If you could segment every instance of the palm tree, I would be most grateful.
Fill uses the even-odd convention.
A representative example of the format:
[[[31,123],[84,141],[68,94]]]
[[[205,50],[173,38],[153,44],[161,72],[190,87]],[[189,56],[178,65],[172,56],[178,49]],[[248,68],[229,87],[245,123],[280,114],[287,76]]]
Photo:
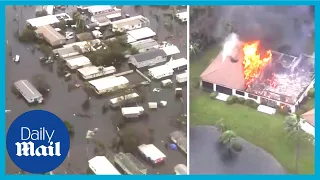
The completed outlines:
[[[300,116],[295,114],[291,114],[285,118],[284,124],[285,126],[284,128],[287,133],[287,136],[295,141],[295,152],[296,150],[295,157],[295,168],[297,174],[298,172],[298,165],[299,155],[300,145],[302,137],[306,135],[307,134],[303,132],[301,128],[300,122],[301,120]]]
[[[199,48],[199,44],[194,42],[190,42],[190,46],[189,49],[192,55],[198,54],[197,53],[201,50]]]
[[[220,141],[223,145],[227,145],[228,151],[230,154],[231,152],[231,150],[235,150],[236,152],[240,152],[242,150],[242,146],[241,144],[234,141],[237,137],[236,133],[235,132],[231,130],[226,130],[228,131],[223,132],[220,137],[219,139]]]

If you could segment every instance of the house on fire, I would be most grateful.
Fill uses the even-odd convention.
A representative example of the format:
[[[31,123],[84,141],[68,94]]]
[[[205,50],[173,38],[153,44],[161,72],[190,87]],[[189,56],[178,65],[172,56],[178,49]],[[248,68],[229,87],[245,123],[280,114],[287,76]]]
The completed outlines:
[[[217,92],[225,97],[232,95],[254,100],[259,104],[265,105],[271,107],[287,107],[292,113],[295,112],[302,100],[306,97],[308,92],[314,85],[314,58],[303,54],[298,57],[296,57],[281,53],[272,51],[272,59],[261,72],[258,78],[256,78],[250,86],[246,86],[246,81],[244,77],[243,54],[239,53],[236,56],[223,58],[222,52],[218,55],[201,75],[200,78],[200,85],[203,89]]]

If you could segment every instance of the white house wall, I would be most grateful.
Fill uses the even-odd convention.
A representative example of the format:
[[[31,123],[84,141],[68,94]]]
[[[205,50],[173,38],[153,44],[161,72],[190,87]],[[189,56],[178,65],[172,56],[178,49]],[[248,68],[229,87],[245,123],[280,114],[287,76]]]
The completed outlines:
[[[249,97],[249,93],[242,91],[245,95],[244,96],[236,94],[237,89],[232,89],[232,94],[233,96],[242,97],[245,99],[250,99],[258,103],[259,105],[261,102],[261,97],[256,95],[254,96],[257,96],[257,99],[254,99]],[[279,105],[283,104],[287,105],[290,109],[293,114],[296,110],[296,109],[295,105],[292,105],[278,101],[271,99],[263,97],[263,98],[276,102],[277,106],[281,106]],[[216,91],[216,84],[209,83],[213,85],[212,91]],[[200,87],[202,87],[202,79],[200,82]],[[313,88],[313,85],[309,88],[308,88],[309,90],[312,86]],[[306,92],[308,92],[307,90]]]

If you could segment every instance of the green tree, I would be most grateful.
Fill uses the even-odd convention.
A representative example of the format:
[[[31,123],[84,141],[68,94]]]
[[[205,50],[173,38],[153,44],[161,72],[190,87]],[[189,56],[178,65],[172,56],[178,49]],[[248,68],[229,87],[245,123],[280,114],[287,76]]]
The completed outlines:
[[[35,31],[35,28],[30,27],[26,27],[21,34],[20,36],[19,34],[19,41],[26,43],[32,43],[36,42],[37,39]]]
[[[36,17],[40,17],[48,15],[46,10],[40,10],[42,11],[37,11],[35,15]]]
[[[295,114],[291,114],[285,118],[284,125],[285,126],[284,128],[287,134],[287,137],[293,140],[295,144],[295,152],[296,150],[295,157],[295,168],[297,174],[299,172],[298,161],[299,163],[300,148],[302,140],[307,140],[311,137],[309,135],[304,132],[301,128],[300,122],[301,120],[300,116]]]
[[[140,141],[136,132],[132,129],[124,129],[124,130],[120,132],[120,141],[123,151],[127,153],[135,153],[140,143]]]

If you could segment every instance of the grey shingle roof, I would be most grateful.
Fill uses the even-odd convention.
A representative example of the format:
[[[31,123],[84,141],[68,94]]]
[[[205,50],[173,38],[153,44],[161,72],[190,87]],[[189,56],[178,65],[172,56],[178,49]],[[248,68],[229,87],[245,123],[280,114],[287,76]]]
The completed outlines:
[[[137,62],[141,62],[153,59],[159,56],[166,56],[166,54],[164,50],[160,49],[154,49],[156,50],[151,50],[146,52],[137,54],[132,56]]]

